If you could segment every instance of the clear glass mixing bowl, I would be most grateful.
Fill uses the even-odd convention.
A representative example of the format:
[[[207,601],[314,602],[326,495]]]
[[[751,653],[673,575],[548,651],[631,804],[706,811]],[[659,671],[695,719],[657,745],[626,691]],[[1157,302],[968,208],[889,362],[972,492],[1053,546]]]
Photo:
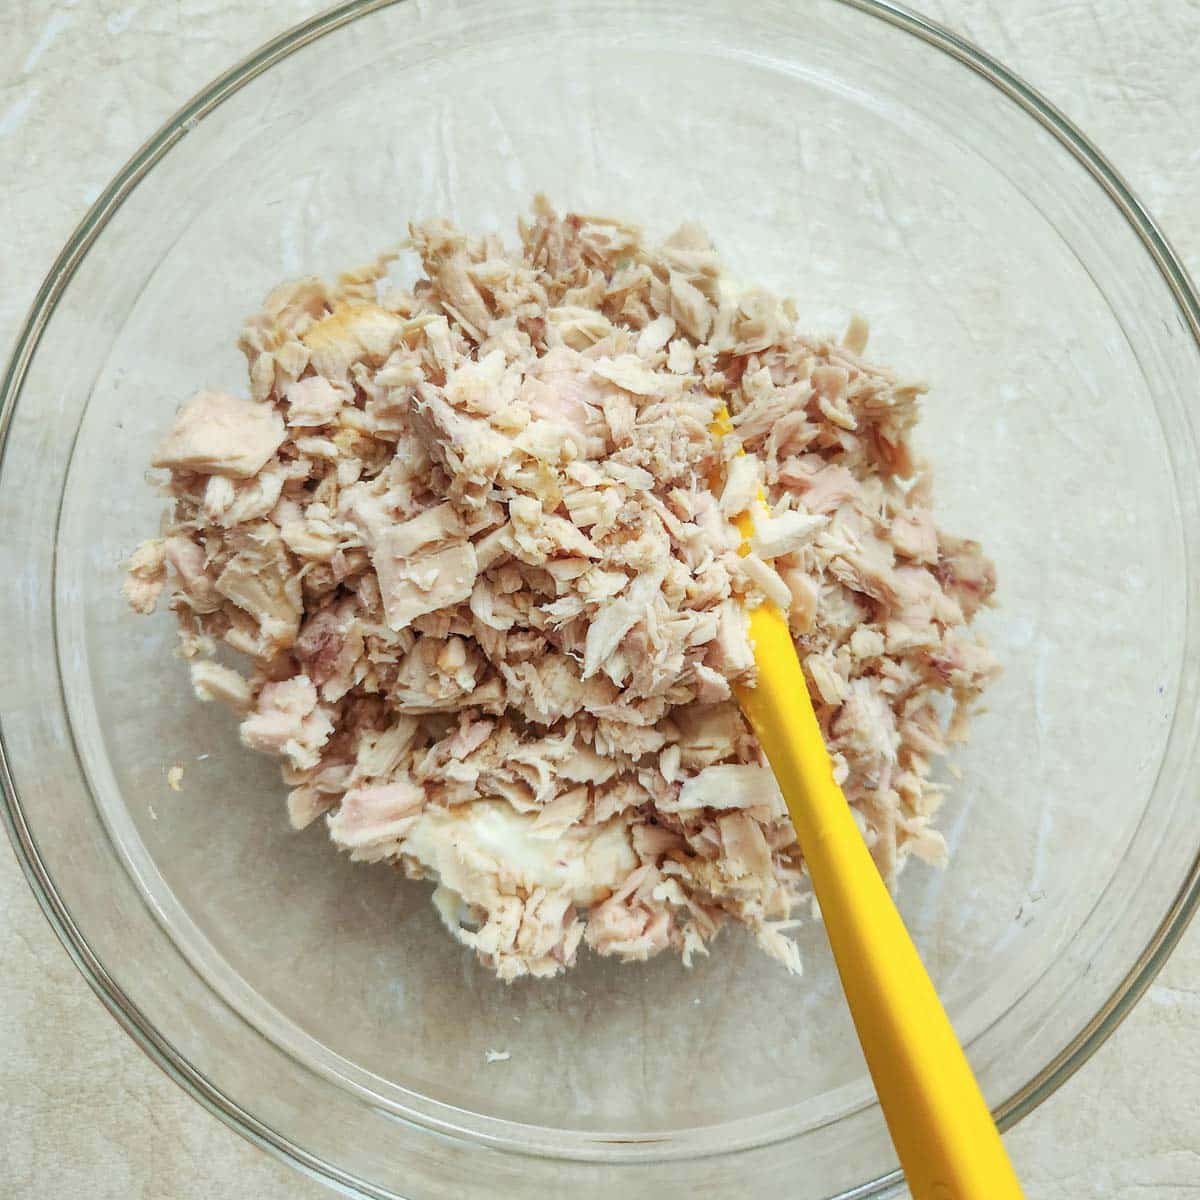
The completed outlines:
[[[668,958],[625,969],[592,958],[559,982],[503,987],[440,930],[425,887],[338,857],[320,832],[289,833],[275,765],[240,749],[228,716],[195,704],[172,652],[171,618],[134,619],[119,600],[120,561],[156,524],[160,501],[142,479],[150,448],[180,399],[199,385],[241,386],[237,325],[278,279],[352,265],[401,237],[408,217],[447,214],[469,227],[507,230],[537,188],[563,207],[628,214],[657,232],[689,217],[707,225],[735,274],[796,295],[805,325],[837,329],[854,308],[872,317],[874,354],[934,382],[921,432],[947,527],[982,537],[999,564],[1000,602],[985,626],[1007,669],[963,754],[945,820],[954,860],[944,873],[914,865],[902,880],[902,907],[1002,1122],[1026,1114],[1098,1045],[1149,981],[1196,902],[1199,493],[1194,389],[1200,370],[1197,299],[1174,257],[1128,190],[1076,131],[1003,68],[936,28],[886,4],[465,0],[450,5],[351,3],[284,36],[213,84],[151,140],[100,198],[47,279],[4,382],[2,700],[7,821],[35,891],[88,980],[137,1040],[199,1100],[243,1133],[348,1192],[375,1197],[704,1196],[879,1197],[895,1186],[894,1161],[817,924],[801,931],[807,975],[794,981],[735,934],[689,971]],[[172,763],[186,766],[181,794],[164,786]]]

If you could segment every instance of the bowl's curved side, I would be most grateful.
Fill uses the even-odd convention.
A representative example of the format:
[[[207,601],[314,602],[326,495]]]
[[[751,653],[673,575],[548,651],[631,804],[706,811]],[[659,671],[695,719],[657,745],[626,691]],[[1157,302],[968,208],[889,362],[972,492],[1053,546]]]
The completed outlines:
[[[885,20],[923,39],[982,76],[1047,128],[1104,189],[1142,241],[1171,290],[1192,338],[1200,344],[1200,294],[1169,240],[1112,163],[1056,105],[997,60],[946,27],[890,0],[843,0],[851,6]],[[1036,1078],[998,1107],[994,1115],[1002,1129],[1009,1128],[1039,1106],[1078,1071],[1117,1028],[1152,983],[1200,907],[1200,859],[1199,855],[1152,938],[1109,1001]]]

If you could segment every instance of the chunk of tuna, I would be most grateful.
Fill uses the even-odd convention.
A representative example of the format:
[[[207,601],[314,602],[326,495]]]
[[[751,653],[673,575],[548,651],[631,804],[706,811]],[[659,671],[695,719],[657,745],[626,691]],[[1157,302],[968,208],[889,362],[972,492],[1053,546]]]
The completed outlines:
[[[152,459],[152,466],[237,478],[249,478],[262,469],[285,440],[284,420],[271,405],[244,399],[221,392],[201,391],[184,405]]]

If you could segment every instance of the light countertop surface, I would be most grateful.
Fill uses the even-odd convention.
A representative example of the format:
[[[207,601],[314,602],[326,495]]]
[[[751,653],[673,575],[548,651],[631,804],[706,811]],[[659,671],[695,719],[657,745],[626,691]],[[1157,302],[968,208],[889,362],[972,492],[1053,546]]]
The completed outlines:
[[[52,934],[5,843],[0,850],[0,1197],[87,1197],[91,1200],[313,1200],[331,1194],[249,1145],[202,1110],[145,1058],[96,1000]],[[208,80],[271,36],[325,7],[319,0],[20,0],[0,6],[0,350],[6,351],[51,259],[104,185],[145,137]],[[1114,162],[1162,225],[1195,277],[1200,275],[1200,79],[1195,69],[1195,46],[1200,43],[1200,5],[1194,0],[1149,0],[1139,6],[1117,0],[926,0],[923,9],[999,57],[1062,108]],[[1137,1009],[1093,1060],[1006,1139],[1031,1200],[1200,1200],[1200,927],[1195,925]]]

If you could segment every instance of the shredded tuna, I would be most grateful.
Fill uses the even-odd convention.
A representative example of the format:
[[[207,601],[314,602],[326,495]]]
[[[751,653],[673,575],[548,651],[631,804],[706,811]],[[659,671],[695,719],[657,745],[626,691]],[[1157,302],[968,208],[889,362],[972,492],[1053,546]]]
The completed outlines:
[[[803,860],[775,782],[733,696],[755,682],[746,610],[764,602],[786,610],[839,782],[889,883],[911,855],[940,863],[946,846],[931,823],[943,789],[930,778],[997,666],[967,624],[995,589],[995,572],[976,542],[940,533],[933,519],[929,473],[908,448],[923,386],[866,362],[867,323],[855,316],[841,341],[798,332],[790,302],[728,285],[704,231],[687,224],[657,247],[621,220],[556,213],[539,197],[514,249],[434,220],[409,229],[421,276],[411,291],[394,285],[386,258],[328,284],[311,278],[277,288],[243,330],[247,396],[202,391],[184,405],[154,456],[172,503],[161,536],[141,544],[129,562],[124,594],[136,612],[150,612],[163,591],[176,615],[197,698],[223,701],[239,714],[244,744],[282,759],[289,821],[300,829],[323,817],[330,838],[355,859],[387,862],[436,884],[432,900],[450,932],[504,979],[553,976],[574,964],[580,947],[628,961],[673,949],[689,964],[732,921],[793,973],[801,967],[790,931],[809,898]],[[735,517],[755,513],[752,551],[743,555]],[[729,410],[733,430],[718,442],[709,430],[719,406]],[[246,660],[241,672],[213,660],[221,643]]]
[[[191,665],[191,677],[194,694],[198,700],[208,702],[219,699],[237,711],[244,711],[251,704],[252,692],[249,682],[236,671],[207,659],[200,659]]]
[[[285,424],[275,408],[218,392],[200,392],[183,407],[152,461],[154,466],[191,471],[202,474],[246,478],[256,475],[274,455],[285,439]]]
[[[148,614],[154,611],[159,597],[167,581],[165,544],[163,539],[151,539],[141,543],[129,560],[126,569],[126,576],[123,586],[123,593],[127,602],[134,611],[143,614]]]

